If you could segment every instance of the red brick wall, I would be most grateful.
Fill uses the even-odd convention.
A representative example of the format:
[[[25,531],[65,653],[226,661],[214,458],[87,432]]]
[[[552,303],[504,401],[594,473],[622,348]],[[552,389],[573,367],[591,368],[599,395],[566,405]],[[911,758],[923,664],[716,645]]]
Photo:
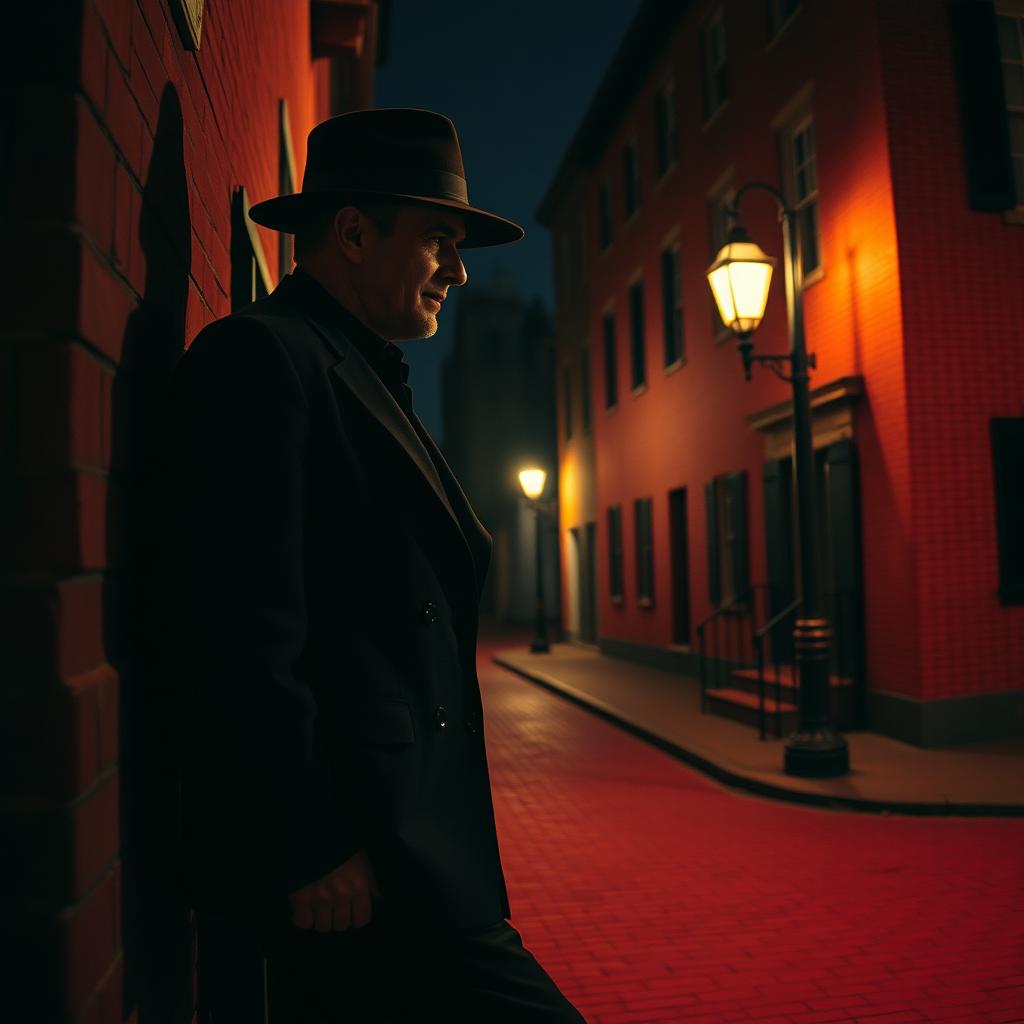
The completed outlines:
[[[200,51],[186,52],[164,0],[80,0],[25,8],[33,29],[21,31],[4,70],[4,198],[10,260],[3,287],[7,314],[0,336],[0,451],[4,498],[3,618],[6,629],[0,697],[3,849],[0,871],[12,897],[3,905],[25,963],[3,1005],[17,1020],[115,1022],[147,1016],[187,1021],[192,1013],[190,938],[172,897],[173,785],[162,760],[171,738],[160,713],[161,681],[147,653],[160,584],[146,573],[158,562],[160,543],[150,489],[158,397],[171,365],[202,324],[228,312],[231,191],[244,184],[253,202],[278,192],[279,98],[287,98],[300,177],[308,128],[328,114],[329,62],[310,59],[309,3],[206,3]],[[276,235],[263,233],[271,275],[277,273]]]
[[[916,634],[909,458],[896,235],[878,51],[878,27],[871,6],[808,1],[774,46],[767,47],[762,2],[737,0],[725,4],[731,100],[709,127],[703,127],[698,33],[706,2],[688,13],[620,126],[590,183],[591,301],[598,505],[602,539],[607,506],[622,503],[626,601],[619,607],[608,599],[606,542],[599,542],[600,625],[603,635],[659,645],[671,642],[668,490],[688,486],[691,610],[694,625],[709,615],[704,486],[716,474],[747,470],[750,580],[766,579],[762,490],[763,438],[748,428],[744,416],[790,397],[790,388],[760,368],[747,384],[732,339],[716,347],[711,338],[706,270],[709,260],[707,192],[731,165],[735,186],[754,180],[781,183],[774,119],[809,81],[813,81],[824,277],[807,288],[805,306],[808,347],[819,357],[811,387],[851,374],[863,375],[867,392],[855,424],[861,468],[869,686],[916,693],[919,650],[906,639]],[[663,370],[659,254],[662,240],[673,227],[680,228],[687,365],[667,376]],[[655,182],[653,97],[663,69],[673,69],[677,100],[680,162],[662,182]],[[653,609],[640,608],[635,601],[633,498],[654,497],[655,598]],[[629,387],[628,284],[638,269],[645,279],[648,389],[634,398]],[[603,359],[600,342],[601,316],[612,299],[619,333],[619,409],[609,414],[603,408]],[[621,146],[635,132],[639,138],[643,205],[634,222],[622,224]],[[743,223],[768,252],[781,256],[782,242],[773,201],[754,192],[744,200]],[[760,352],[786,352],[788,343],[781,268],[755,345]],[[615,240],[608,253],[599,252],[596,217],[598,182],[606,172],[613,181]]]
[[[1024,224],[1007,224],[1001,214],[969,210],[946,4],[879,4],[882,50],[901,274],[910,443],[916,602],[920,610],[920,696],[932,698],[1020,689],[1024,678],[1024,608],[1001,606],[998,599],[996,524],[989,422],[992,417],[1024,416]]]

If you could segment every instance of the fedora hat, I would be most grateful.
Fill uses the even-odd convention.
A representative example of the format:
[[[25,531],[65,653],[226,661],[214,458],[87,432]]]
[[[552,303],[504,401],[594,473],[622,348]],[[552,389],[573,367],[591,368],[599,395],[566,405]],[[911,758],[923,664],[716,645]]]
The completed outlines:
[[[406,108],[387,108],[351,111],[331,118],[315,126],[308,135],[306,165],[300,192],[268,199],[250,207],[249,216],[257,223],[282,232],[294,233],[307,223],[311,211],[352,202],[403,202],[441,207],[459,212],[464,218],[466,237],[459,247],[480,247],[517,241],[524,236],[524,229],[515,223],[470,205],[460,146],[454,124],[448,117],[431,111]]]

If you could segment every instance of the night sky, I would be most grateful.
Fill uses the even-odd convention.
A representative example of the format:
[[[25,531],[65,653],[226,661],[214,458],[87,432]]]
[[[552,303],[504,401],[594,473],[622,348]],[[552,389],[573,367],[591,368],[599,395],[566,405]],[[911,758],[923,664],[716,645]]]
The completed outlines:
[[[413,0],[393,0],[387,59],[376,75],[375,106],[423,107],[449,115],[459,131],[471,204],[517,221],[526,228],[526,238],[512,245],[463,252],[469,279],[465,289],[490,280],[498,267],[514,273],[525,299],[539,294],[550,311],[553,300],[552,268],[548,231],[534,220],[534,213],[554,177],[565,152],[641,0],[458,0],[440,6]],[[443,442],[440,401],[440,368],[452,344],[455,309],[446,308],[434,338],[404,343],[417,412],[435,438]]]

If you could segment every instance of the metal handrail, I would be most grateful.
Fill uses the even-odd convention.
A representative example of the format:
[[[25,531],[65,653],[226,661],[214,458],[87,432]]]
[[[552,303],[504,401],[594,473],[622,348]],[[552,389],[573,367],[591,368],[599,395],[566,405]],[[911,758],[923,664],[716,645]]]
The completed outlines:
[[[766,738],[765,709],[764,664],[763,643],[765,636],[801,606],[801,599],[796,599],[767,623],[755,632],[753,636],[757,652],[758,691],[759,703],[759,736],[762,740]],[[776,737],[781,736],[781,681],[780,664],[776,656],[775,661]],[[773,654],[775,649],[773,644]]]

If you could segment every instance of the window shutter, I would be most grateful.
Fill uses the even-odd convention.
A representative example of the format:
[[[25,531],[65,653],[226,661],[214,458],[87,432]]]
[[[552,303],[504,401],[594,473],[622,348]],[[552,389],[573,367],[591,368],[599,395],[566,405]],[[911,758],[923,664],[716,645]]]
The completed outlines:
[[[730,498],[730,512],[731,516],[730,529],[732,536],[733,592],[737,599],[741,598],[749,588],[746,503],[746,475],[745,470],[728,475],[727,482]]]
[[[721,601],[719,545],[715,487],[715,483],[712,479],[705,486],[705,496],[707,528],[708,576],[709,596],[711,603],[716,605]]]
[[[1024,605],[1024,536],[1020,527],[1024,518],[1024,417],[1014,418],[995,418],[991,420],[991,432],[995,486],[999,596],[1001,603],[1008,605]]]
[[[974,0],[952,0],[950,7],[951,38],[960,103],[961,128],[970,208],[981,211],[1002,211],[1012,208],[1016,202],[1015,187],[994,3]]]
[[[791,465],[788,459],[767,461],[763,468],[763,482],[767,576],[769,587],[769,612],[773,616],[791,603],[795,596],[793,584]]]
[[[860,678],[863,647],[862,630],[862,600],[859,493],[856,451],[852,439],[844,439],[828,447],[826,451],[826,493],[832,578],[835,595],[826,595],[834,632],[835,661],[839,674],[845,677]]]

